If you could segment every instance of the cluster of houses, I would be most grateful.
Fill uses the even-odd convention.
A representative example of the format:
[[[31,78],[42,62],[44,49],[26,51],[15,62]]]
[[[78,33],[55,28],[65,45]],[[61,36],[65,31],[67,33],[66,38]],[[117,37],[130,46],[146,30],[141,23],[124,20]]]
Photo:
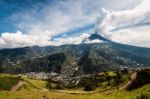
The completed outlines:
[[[37,79],[46,80],[51,78],[54,77],[54,78],[57,77],[59,78],[60,75],[56,73],[52,72],[50,73],[40,72],[36,73],[38,72],[32,72],[24,74],[29,78],[33,79]]]
[[[32,72],[28,73],[25,74],[28,78],[33,79],[48,80],[49,82],[49,80],[56,83],[59,82],[60,82],[65,86],[74,86],[78,85],[81,79],[84,78],[91,76],[92,75],[86,74],[88,75],[82,75],[74,77],[72,77],[65,75],[61,75],[53,72],[49,73],[41,72],[36,73],[38,72]]]

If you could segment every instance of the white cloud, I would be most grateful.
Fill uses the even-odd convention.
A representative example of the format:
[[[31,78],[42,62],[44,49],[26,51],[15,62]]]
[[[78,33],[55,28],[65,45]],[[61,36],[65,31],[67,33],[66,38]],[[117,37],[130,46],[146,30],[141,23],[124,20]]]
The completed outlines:
[[[86,25],[90,23],[95,23],[97,16],[98,18],[99,12],[101,7],[104,7],[110,9],[110,10],[115,9],[127,9],[133,7],[138,3],[141,1],[139,0],[128,0],[121,2],[118,0],[105,0],[107,1],[101,0],[74,0],[76,1],[71,0],[63,1],[63,0],[58,2],[53,6],[48,4],[46,5],[42,5],[44,6],[42,10],[37,12],[35,9],[28,11],[25,13],[17,13],[19,14],[14,13],[14,15],[10,17],[10,19],[19,20],[21,20],[16,25],[19,30],[24,30],[29,33],[36,34],[42,34],[42,30],[43,31],[47,30],[52,32],[53,33],[51,36],[57,35],[70,30],[74,28],[80,27]],[[41,18],[37,18],[38,15]],[[112,3],[114,4],[116,5],[112,5]]]
[[[87,9],[82,8],[84,7],[84,2],[86,2],[87,1],[79,2],[69,1],[65,2],[63,1],[59,1],[57,5],[53,6],[46,5],[40,12],[36,12],[36,10],[34,9],[25,12],[15,13],[11,16],[10,15],[9,19],[14,21],[16,26],[18,30],[22,30],[23,32],[19,31],[15,33],[2,33],[0,39],[0,48],[11,48],[28,46],[37,45],[41,46],[48,45],[52,45],[71,44],[77,44],[81,42],[81,40],[85,38],[89,34],[85,34],[78,36],[80,37],[62,37],[60,38],[55,41],[51,41],[51,38],[56,35],[60,34],[64,32],[69,31],[75,28],[80,27],[87,24],[95,22],[97,14],[99,13],[92,12],[92,14],[86,14],[85,11]],[[40,18],[36,18],[39,14]]]
[[[149,26],[147,29],[146,27],[146,32],[144,26],[136,26],[150,21],[150,12],[149,8],[150,6],[150,1],[148,0],[143,0],[143,2],[132,9],[128,10],[120,11],[110,11],[103,9],[102,10],[103,13],[100,15],[103,17],[98,18],[96,25],[96,31],[102,35],[114,41],[116,41],[122,43],[139,46],[150,47],[150,44],[148,44],[145,42],[150,42],[150,37],[149,35],[150,31]],[[144,41],[145,43],[143,43]]]
[[[87,39],[84,43],[102,43],[104,42],[98,39],[92,40],[91,40]]]
[[[129,21],[135,18],[136,17],[132,17],[132,11],[129,10],[142,1],[140,0],[128,0],[121,2],[123,1],[117,0],[74,0],[76,1],[69,0],[65,1],[61,0],[63,1],[59,1],[56,5],[52,6],[48,4],[43,6],[45,7],[42,10],[37,12],[37,10],[33,9],[29,11],[16,13],[9,17],[9,19],[14,21],[16,27],[19,31],[15,33],[2,33],[0,37],[0,48],[11,48],[28,46],[37,45],[43,46],[47,45],[51,45],[72,44],[78,44],[82,42],[82,40],[83,40],[89,36],[90,35],[86,33],[79,36],[64,36],[54,41],[49,41],[53,36],[64,33],[64,32],[72,30],[72,29],[86,25],[90,23],[95,23],[96,19],[99,14],[101,7],[107,8],[111,11],[114,9],[117,10],[122,10],[118,12],[110,12],[106,10],[104,11],[103,16],[103,17],[105,17],[104,21],[103,18],[98,21],[97,22],[97,30],[100,32],[98,29],[102,29],[106,35],[107,30],[110,35],[109,31],[113,28],[116,27],[125,26],[129,24],[125,22],[125,24],[121,21],[123,17],[123,22],[129,19],[131,19]],[[136,7],[133,9],[139,9],[140,12],[138,16],[143,15],[143,13],[145,13],[144,17],[145,16],[147,12],[146,12],[148,8],[144,8],[142,7],[136,8]],[[94,41],[89,41],[90,43],[93,42],[101,42],[97,40]],[[144,18],[139,20],[139,18],[135,19],[139,21],[140,21],[144,20]],[[110,36],[111,39],[115,38],[115,36]],[[137,11],[133,14],[138,14]],[[95,31],[93,31],[89,30],[91,33]],[[128,11],[122,11],[126,9]],[[146,3],[144,6],[147,7]],[[111,5],[114,4],[116,5]]]
[[[50,44],[48,45],[52,45],[51,42],[48,41],[48,37],[46,36],[38,36],[26,34],[21,33],[23,32],[18,31],[15,33],[3,33],[0,38],[0,48],[11,48],[22,47],[36,45],[44,46]]]
[[[47,36],[41,36],[43,35],[39,36],[32,35],[26,34],[21,33],[23,32],[18,31],[15,33],[3,33],[0,38],[0,48],[12,48],[21,47],[30,46],[37,45],[42,46],[53,45],[57,46],[65,44],[78,44],[83,43],[81,42],[90,36],[90,35],[86,33],[83,33],[82,35],[74,37],[67,37],[67,36],[63,38],[58,38],[53,41],[49,41],[49,37]]]
[[[128,29],[124,29],[116,31],[115,33],[110,36],[112,40],[118,42],[131,45],[145,47],[150,47],[150,26],[140,26],[142,27],[137,27]]]
[[[84,33],[83,34],[79,36],[72,37],[68,36],[70,37],[60,38],[55,39],[55,42],[57,42],[57,45],[68,44],[78,44],[83,43],[81,42],[90,36],[90,34]]]
[[[63,32],[71,30],[78,27],[81,27],[88,24],[93,23],[96,21],[96,17],[98,16],[98,11],[93,11],[92,13],[88,14],[85,12],[87,11],[84,6],[86,5],[84,3],[89,1],[77,1],[79,2],[71,1],[59,1],[55,6],[51,6],[47,5],[39,12],[37,13],[34,9],[29,12],[28,11],[25,13],[20,13],[16,14],[16,12],[12,17],[11,15],[10,19],[18,20],[17,18],[21,19],[20,20],[16,25],[16,27],[20,30],[25,30],[27,33],[39,35],[37,34],[44,34],[41,32],[47,30],[52,32],[54,34],[50,36],[54,36],[63,33]],[[37,17],[40,13],[40,18],[37,18]]]

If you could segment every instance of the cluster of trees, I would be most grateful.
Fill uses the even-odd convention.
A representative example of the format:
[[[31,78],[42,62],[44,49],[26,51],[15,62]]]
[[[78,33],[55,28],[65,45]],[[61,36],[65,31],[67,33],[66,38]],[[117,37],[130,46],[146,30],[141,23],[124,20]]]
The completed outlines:
[[[53,81],[50,79],[46,80],[48,81],[47,86],[48,89],[64,89],[65,88],[63,84],[63,82],[59,81]]]
[[[90,91],[94,90],[101,85],[100,84],[100,83],[107,82],[107,86],[112,86],[112,87],[117,85],[121,83],[121,77],[122,79],[121,73],[122,72],[120,72],[116,70],[117,71],[114,71],[112,72],[116,75],[115,76],[109,75],[109,73],[108,72],[104,72],[100,74],[96,74],[92,76],[82,79],[80,83],[84,88],[85,91]]]
[[[105,86],[109,86],[113,87],[116,86],[122,82],[122,73],[116,70],[117,71],[111,71],[113,74],[114,75],[110,75],[109,72],[103,72],[99,74],[90,75],[82,78],[80,78],[80,82],[75,86],[72,87],[83,87],[85,91],[90,91],[94,90],[98,87],[104,87],[100,85],[102,84],[101,83],[105,82],[108,84]],[[64,83],[60,81],[54,82],[56,81],[48,80],[49,83],[47,85],[49,89],[58,89],[71,88],[68,86],[64,86]]]

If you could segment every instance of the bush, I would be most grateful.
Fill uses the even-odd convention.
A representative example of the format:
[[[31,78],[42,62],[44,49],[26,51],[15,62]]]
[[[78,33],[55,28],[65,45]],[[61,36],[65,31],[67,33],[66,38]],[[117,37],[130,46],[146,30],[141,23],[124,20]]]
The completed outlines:
[[[115,79],[111,79],[109,82],[109,85],[113,87],[117,85],[117,83]]]
[[[47,82],[47,88],[50,89],[54,89],[57,85],[57,84],[49,82],[48,84]]]
[[[84,86],[84,91],[92,91],[96,89],[96,86],[92,84],[88,84]]]
[[[48,82],[47,84],[47,88],[50,89],[64,89],[64,86],[60,83]]]
[[[90,91],[95,90],[98,85],[98,83],[97,78],[96,80],[97,75],[93,76],[92,76],[86,79],[85,78],[84,85],[84,90],[86,91]]]
[[[126,74],[128,73],[128,70],[129,69],[125,68],[121,70],[121,73]]]
[[[150,99],[150,96],[146,95],[141,93],[139,97],[138,95],[136,99]]]
[[[55,88],[56,89],[64,89],[64,86],[61,84],[57,84]]]
[[[0,78],[0,89],[7,90],[12,90],[10,89],[20,81],[18,80],[20,80],[22,79],[18,76],[8,76],[10,75],[5,76],[1,75]]]

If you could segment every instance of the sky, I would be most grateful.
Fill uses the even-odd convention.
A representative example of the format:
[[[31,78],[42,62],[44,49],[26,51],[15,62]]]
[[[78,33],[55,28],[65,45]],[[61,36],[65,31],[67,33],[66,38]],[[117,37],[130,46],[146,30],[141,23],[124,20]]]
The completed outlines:
[[[150,0],[0,0],[0,49],[7,48],[15,48],[29,46],[37,45],[41,46],[54,45],[56,46],[64,44],[79,44],[85,39],[89,37],[92,33],[97,33],[110,40],[116,42],[130,45],[150,48]],[[92,42],[94,41],[89,41]]]

